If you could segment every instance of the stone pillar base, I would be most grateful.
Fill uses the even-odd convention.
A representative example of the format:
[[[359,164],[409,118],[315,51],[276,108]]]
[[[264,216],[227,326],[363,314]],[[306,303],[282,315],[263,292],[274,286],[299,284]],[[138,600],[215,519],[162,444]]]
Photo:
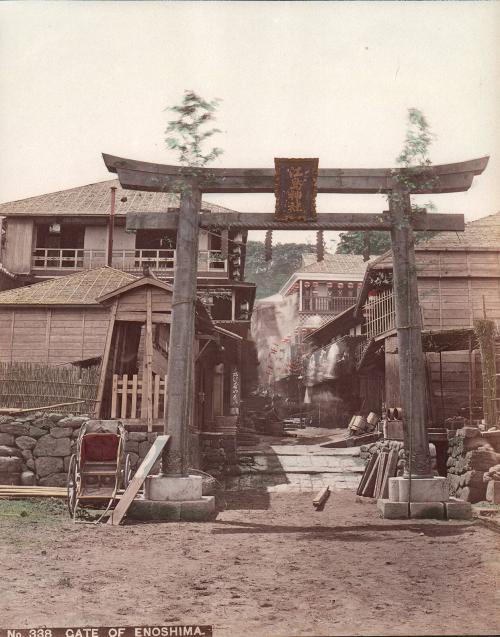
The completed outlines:
[[[202,496],[202,477],[197,475],[181,476],[180,477],[161,475],[147,476],[145,483],[145,491],[144,498],[134,500],[127,513],[128,518],[143,520],[174,521],[202,521],[216,519],[215,496]]]
[[[423,478],[411,478],[411,496],[410,492],[410,480],[406,477],[389,478],[389,499],[378,499],[377,506],[383,518],[390,519],[424,518],[439,519],[470,519],[472,514],[470,503],[464,502],[449,498],[449,486],[447,478],[443,477]]]
[[[175,502],[200,500],[202,496],[202,477],[197,475],[192,475],[181,477],[174,477],[160,474],[147,477],[145,483],[145,499],[155,501],[173,501]]]
[[[411,497],[409,497],[410,493],[410,480],[406,477],[389,478],[389,500],[392,502],[408,502],[410,498],[412,502],[445,502],[449,500],[449,485],[446,477],[422,478],[412,478],[411,483]]]
[[[192,501],[165,501],[141,499],[134,500],[127,512],[127,517],[136,520],[177,521],[194,521],[199,522],[204,521],[215,520],[217,513],[215,507],[215,496],[202,496],[201,499]]]

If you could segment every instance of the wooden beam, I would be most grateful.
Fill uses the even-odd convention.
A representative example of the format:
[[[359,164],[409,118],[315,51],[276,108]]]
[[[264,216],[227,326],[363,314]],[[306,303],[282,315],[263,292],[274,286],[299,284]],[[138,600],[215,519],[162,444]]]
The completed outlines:
[[[224,228],[254,230],[341,230],[345,231],[358,230],[385,230],[390,231],[391,221],[389,211],[381,214],[353,213],[319,213],[317,221],[305,222],[290,222],[278,221],[273,213],[246,213],[232,212],[230,213],[200,213],[200,228],[204,229],[213,228]],[[128,212],[126,221],[127,229],[132,230],[150,230],[154,229],[169,230],[176,230],[178,225],[178,212]],[[418,215],[411,224],[415,231],[451,231],[458,232],[464,230],[464,216],[460,214],[433,214]]]
[[[170,435],[158,435],[152,445],[121,498],[116,507],[112,512],[106,524],[118,526],[120,524],[130,505],[134,499],[153,466],[170,439]]]
[[[105,347],[101,364],[97,395],[94,410],[95,417],[98,418],[101,416],[101,409],[106,379],[106,374],[109,361],[110,352],[117,310],[118,302],[116,299],[111,308],[106,340]]]
[[[118,174],[122,188],[161,192],[165,192],[178,189],[180,180],[196,180],[201,191],[207,193],[275,193],[275,168],[260,169],[193,168],[144,162],[103,154],[103,159],[109,171]],[[395,175],[409,173],[416,186],[411,192],[417,194],[460,192],[468,190],[472,184],[474,176],[482,173],[486,167],[489,157],[451,164],[432,166],[427,169],[423,169],[421,177],[415,175],[415,170],[389,168],[383,169],[344,169],[326,168],[318,170],[317,193],[374,194],[387,192],[392,189]],[[431,178],[437,178],[432,188],[425,188]]]

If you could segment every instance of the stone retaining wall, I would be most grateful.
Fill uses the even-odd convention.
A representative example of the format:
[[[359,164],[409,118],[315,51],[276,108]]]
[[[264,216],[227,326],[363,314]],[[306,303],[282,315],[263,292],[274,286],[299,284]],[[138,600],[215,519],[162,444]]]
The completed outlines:
[[[463,500],[475,503],[486,500],[487,480],[485,476],[491,468],[500,463],[500,454],[498,450],[500,443],[500,432],[490,432],[482,433],[477,427],[464,427],[455,432],[454,436],[448,440],[448,453],[447,468],[451,494]]]
[[[75,451],[77,437],[81,425],[91,419],[87,416],[77,416],[58,413],[36,412],[18,416],[0,416],[0,484],[21,485],[66,486],[68,468],[71,456]],[[211,434],[201,434],[201,445],[199,441],[199,434],[190,432],[191,446],[190,466],[196,469],[199,465],[199,445],[203,452],[203,469],[209,472],[213,469],[221,477],[231,471],[237,464],[235,437],[216,435],[216,442]],[[142,461],[158,434],[144,431],[127,431],[125,450],[130,456],[132,469],[135,469]],[[152,473],[159,471],[160,459],[152,468]]]
[[[0,484],[23,485],[66,486],[67,473],[71,456],[75,451],[76,440],[81,425],[90,420],[88,416],[78,416],[50,413],[35,412],[21,417],[5,416],[0,417]],[[156,437],[157,433],[137,432],[128,432],[124,450],[130,455],[132,468],[136,468],[144,458]],[[159,468],[159,464],[153,468],[153,473]]]

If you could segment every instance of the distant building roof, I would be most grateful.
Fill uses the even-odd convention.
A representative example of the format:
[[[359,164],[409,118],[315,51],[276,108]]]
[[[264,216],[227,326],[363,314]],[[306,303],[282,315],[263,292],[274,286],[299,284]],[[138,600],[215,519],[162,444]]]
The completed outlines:
[[[124,215],[128,212],[161,212],[179,208],[179,196],[174,193],[167,193],[147,192],[123,189],[120,185],[118,179],[114,179],[41,195],[6,203],[0,204],[0,216],[20,216],[73,215],[77,216],[86,215],[108,215],[110,211],[110,187],[116,187],[116,215]],[[202,201],[202,208],[214,212],[233,212],[228,209],[217,205]],[[126,201],[120,200],[126,197]]]
[[[323,261],[317,262],[315,254],[302,254],[303,264],[297,272],[312,273],[322,273],[364,275],[367,266],[370,261],[363,261],[363,256],[355,254],[335,254],[325,253]]]
[[[109,293],[138,278],[132,275],[106,266],[100,268],[79,272],[69,275],[52,279],[31,285],[0,292],[0,305],[93,305],[98,303],[97,298],[105,294]]]

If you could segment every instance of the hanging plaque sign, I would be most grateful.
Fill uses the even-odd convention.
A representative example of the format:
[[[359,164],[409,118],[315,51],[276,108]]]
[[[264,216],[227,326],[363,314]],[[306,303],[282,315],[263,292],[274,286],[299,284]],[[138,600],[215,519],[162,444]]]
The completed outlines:
[[[319,158],[297,159],[275,158],[275,190],[276,202],[275,215],[277,219],[287,221],[311,221],[316,220],[316,201],[318,168]]]

